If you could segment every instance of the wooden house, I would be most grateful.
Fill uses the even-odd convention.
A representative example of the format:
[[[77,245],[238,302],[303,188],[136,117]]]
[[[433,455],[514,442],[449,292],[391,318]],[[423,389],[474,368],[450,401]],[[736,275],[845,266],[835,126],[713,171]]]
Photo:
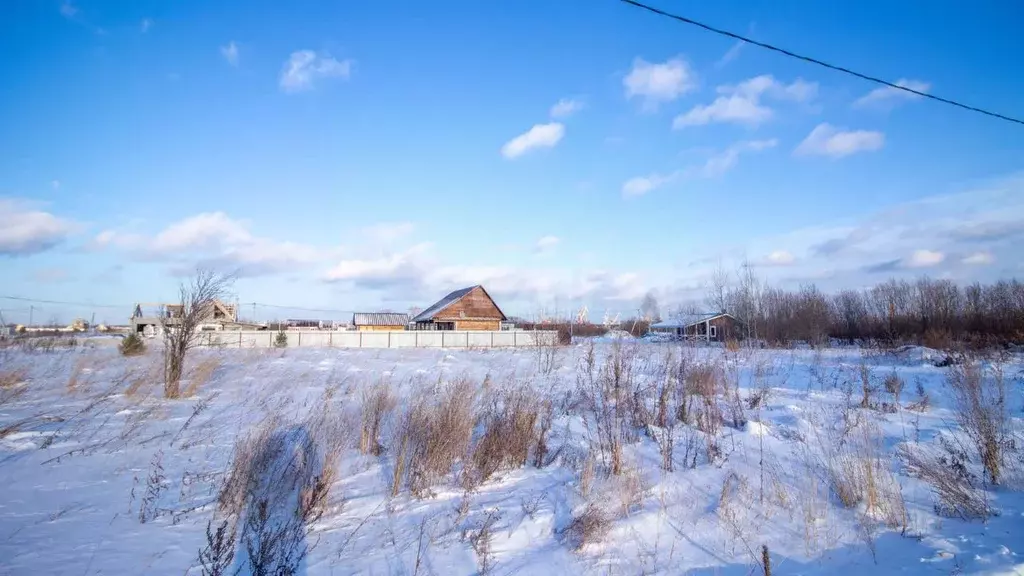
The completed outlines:
[[[452,292],[413,318],[411,328],[418,330],[453,330],[498,331],[507,318],[482,286],[477,285]]]
[[[410,317],[406,314],[400,313],[378,312],[380,313],[353,313],[352,325],[359,331],[376,331],[405,330],[410,322]]]
[[[685,314],[675,318],[655,323],[650,326],[650,331],[658,333],[667,333],[686,338],[720,342],[732,339],[738,339],[742,337],[742,322],[730,314],[723,312],[717,313]]]

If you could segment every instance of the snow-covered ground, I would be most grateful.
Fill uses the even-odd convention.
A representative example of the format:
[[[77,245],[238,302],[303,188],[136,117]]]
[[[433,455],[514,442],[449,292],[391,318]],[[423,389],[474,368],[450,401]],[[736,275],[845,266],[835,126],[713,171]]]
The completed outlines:
[[[187,399],[162,399],[159,350],[127,359],[109,347],[41,352],[0,349],[0,574],[200,574],[199,551],[207,545],[207,524],[224,514],[217,504],[239,442],[257,430],[303,430],[318,413],[342,423],[327,440],[342,448],[323,515],[305,525],[298,545],[309,551],[295,574],[761,574],[762,546],[768,546],[773,574],[1024,574],[1024,510],[1021,435],[1008,444],[1000,486],[986,485],[976,456],[967,465],[994,516],[968,521],[937,514],[932,488],[908,470],[903,452],[938,447],[940,435],[958,432],[946,381],[949,368],[934,366],[939,354],[918,347],[887,354],[839,348],[822,350],[727,350],[624,341],[593,345],[598,372],[617,354],[628,357],[629,389],[651,415],[646,429],[625,423],[622,474],[608,475],[588,397],[587,343],[554,350],[198,350],[190,359]],[[471,382],[480,414],[505,390],[525,386],[551,402],[554,416],[543,463],[502,469],[481,484],[465,487],[457,464],[420,499],[403,484],[397,496],[391,496],[399,416],[418,398],[438,396],[451,381]],[[713,365],[725,387],[715,406],[725,421],[708,435],[689,425],[656,426],[660,387],[681,357],[691,370]],[[398,407],[383,423],[381,456],[362,455],[358,448],[362,391],[376,385],[390,387]],[[828,468],[851,454],[861,461],[878,460],[871,479],[880,500],[843,506]],[[590,505],[611,521],[606,533],[577,550],[567,528]],[[1015,431],[1020,430],[1022,358],[1015,355],[999,362],[1009,393],[1005,404]],[[898,400],[884,388],[883,381],[894,372],[906,384]],[[863,377],[874,387],[868,408],[861,407]],[[668,472],[664,455],[668,437],[674,442]],[[249,573],[240,550],[231,564]],[[921,390],[929,397],[928,407],[914,406]]]

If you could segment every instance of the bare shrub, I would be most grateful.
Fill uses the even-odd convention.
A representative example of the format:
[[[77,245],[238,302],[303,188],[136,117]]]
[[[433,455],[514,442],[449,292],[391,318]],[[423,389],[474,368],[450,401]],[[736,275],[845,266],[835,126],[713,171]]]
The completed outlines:
[[[899,406],[901,393],[904,387],[904,382],[897,373],[894,371],[887,375],[883,382],[883,385],[887,393],[888,393],[893,397],[893,401],[896,406]]]
[[[268,418],[236,444],[232,464],[218,495],[218,513],[232,525],[241,525],[240,540],[244,556],[235,563],[246,566],[252,575],[286,575],[297,574],[309,549],[306,538],[310,525],[320,519],[327,509],[329,492],[337,477],[337,462],[342,448],[348,440],[345,431],[328,404],[332,391],[325,392],[323,406],[303,422],[286,424],[275,418]]]
[[[863,504],[867,514],[880,520],[890,527],[905,527],[907,523],[907,513],[900,486],[891,468],[891,462],[886,458],[881,431],[872,422],[861,422],[852,428],[849,435],[838,439],[830,448],[827,464],[832,491],[843,505],[850,508]]]
[[[479,576],[485,576],[492,573],[495,563],[494,553],[492,545],[494,526],[500,519],[501,515],[498,509],[491,509],[486,513],[484,518],[470,535],[469,540],[472,547],[477,556],[478,572]]]
[[[589,544],[598,542],[604,538],[611,529],[611,517],[598,505],[591,503],[579,513],[574,515],[572,520],[563,532],[567,543],[575,550],[580,550]]]
[[[1007,411],[1005,382],[1001,365],[997,364],[986,370],[979,362],[970,360],[950,367],[946,381],[952,393],[952,408],[960,425],[972,441],[989,480],[993,484],[999,484],[1004,456],[1004,448],[1008,443],[1009,419]]]
[[[383,447],[380,441],[380,431],[395,409],[397,402],[387,382],[383,381],[376,385],[363,391],[361,399],[361,423],[359,449],[361,453],[378,456],[382,453]]]
[[[504,393],[500,401],[500,407],[485,416],[484,432],[474,449],[472,459],[480,481],[485,481],[500,469],[521,467],[527,463],[530,447],[534,445],[536,440],[536,425],[539,415],[540,403],[535,394],[524,387]]]
[[[186,356],[190,350],[199,344],[200,326],[207,318],[216,300],[224,298],[233,281],[233,276],[219,274],[207,269],[199,268],[191,279],[179,285],[179,299],[180,313],[173,318],[165,312],[161,315],[162,329],[164,341],[163,357],[164,363],[164,396],[168,398],[177,398],[181,396],[180,383],[183,375]]]
[[[622,471],[623,444],[626,440],[626,428],[631,414],[633,385],[635,381],[635,368],[632,351],[616,342],[603,364],[599,365],[592,343],[585,352],[577,369],[577,388],[583,409],[583,419],[592,445],[596,445],[603,464],[616,476]]]
[[[544,466],[546,457],[549,449],[547,441],[550,430],[553,424],[554,416],[554,406],[550,399],[545,399],[541,401],[539,410],[538,425],[536,436],[536,443],[534,453],[534,466],[539,468]]]
[[[937,514],[944,516],[957,517],[967,520],[988,518],[992,512],[984,493],[973,486],[974,476],[969,472],[966,461],[967,455],[948,441],[943,439],[943,451],[916,446],[901,446],[901,455],[906,463],[909,474],[918,477],[929,485],[936,499],[934,506]]]
[[[133,331],[131,332],[122,339],[118,345],[118,349],[121,355],[130,357],[145,354],[146,348],[144,341],[138,333]]]
[[[930,404],[930,397],[924,387],[920,379],[916,380],[915,388],[916,400],[906,407],[909,410],[923,412],[929,408]]]
[[[872,399],[873,395],[876,390],[876,387],[872,381],[871,373],[869,367],[865,364],[860,364],[859,372],[861,387],[861,396],[862,394],[860,405],[863,408],[871,408],[873,405]]]
[[[162,450],[155,453],[150,466],[150,471],[146,483],[146,491],[140,504],[139,519],[140,523],[145,523],[159,516],[160,512],[159,503],[160,496],[164,490],[166,478],[162,464]]]
[[[401,484],[403,476],[407,477],[409,486],[414,495],[421,497],[429,494],[430,487],[451,470],[454,464],[468,453],[475,420],[473,409],[478,389],[468,381],[462,380],[446,384],[436,399],[422,396],[414,400],[404,417],[396,443],[399,447],[392,487],[393,494]]]
[[[224,520],[218,524],[217,528],[213,530],[213,519],[208,522],[206,529],[206,545],[199,552],[199,562],[202,576],[224,576],[231,574],[230,567],[233,561],[235,552],[236,532],[235,524],[229,520]]]

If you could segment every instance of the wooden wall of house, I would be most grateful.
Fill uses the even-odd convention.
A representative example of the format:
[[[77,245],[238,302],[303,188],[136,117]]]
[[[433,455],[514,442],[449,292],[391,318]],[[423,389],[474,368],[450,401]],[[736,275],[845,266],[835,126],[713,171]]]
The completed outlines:
[[[713,341],[724,341],[730,339],[737,339],[742,338],[743,334],[740,326],[734,318],[726,316],[711,319],[709,324],[716,327],[716,335]],[[703,321],[695,325],[687,327],[686,331],[686,335],[691,336],[699,336],[704,337],[706,334],[706,325]]]
[[[500,320],[455,320],[455,330],[484,331],[500,331]]]
[[[499,321],[503,318],[500,310],[481,288],[477,287],[458,301],[442,311],[435,316],[435,321],[458,320],[492,320]]]
[[[401,331],[406,329],[406,325],[360,325],[356,327],[358,331]]]

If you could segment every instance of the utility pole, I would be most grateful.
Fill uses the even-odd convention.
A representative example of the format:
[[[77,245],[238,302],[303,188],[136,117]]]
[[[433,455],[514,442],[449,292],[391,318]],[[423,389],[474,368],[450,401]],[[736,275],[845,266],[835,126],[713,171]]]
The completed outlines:
[[[31,327],[33,325],[33,321],[34,305],[30,305],[30,311],[29,318],[28,327]]]

